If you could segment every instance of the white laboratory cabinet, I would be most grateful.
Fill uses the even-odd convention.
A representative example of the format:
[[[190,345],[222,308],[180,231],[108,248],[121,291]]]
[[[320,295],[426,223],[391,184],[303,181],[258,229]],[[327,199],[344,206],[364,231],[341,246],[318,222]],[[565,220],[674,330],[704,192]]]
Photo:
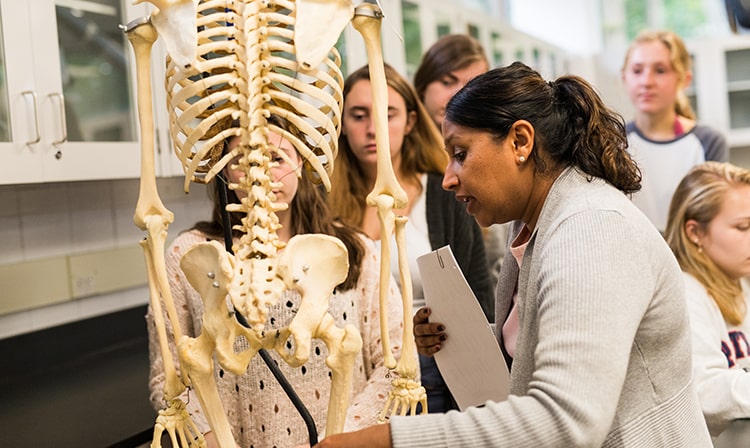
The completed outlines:
[[[700,120],[724,132],[731,147],[735,148],[750,147],[750,35],[743,34],[717,38],[709,38],[691,42],[688,45],[693,56],[693,85],[691,90],[697,107],[696,111]]]
[[[0,175],[0,184],[11,184],[125,178],[137,177],[140,167],[133,50],[119,26],[147,14],[153,8],[146,4],[134,6],[129,0],[0,0],[0,154],[4,163]]]

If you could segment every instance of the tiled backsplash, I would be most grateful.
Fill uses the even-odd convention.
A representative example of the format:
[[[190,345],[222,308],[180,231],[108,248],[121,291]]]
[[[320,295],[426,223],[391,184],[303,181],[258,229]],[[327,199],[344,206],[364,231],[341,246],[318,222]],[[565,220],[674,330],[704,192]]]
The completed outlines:
[[[138,196],[139,183],[137,179],[0,186],[0,266],[42,259],[133,246],[146,235],[133,224],[133,216]],[[0,338],[7,337],[128,308],[146,303],[148,299],[148,289],[144,286],[13,313],[0,316]],[[175,214],[175,220],[169,227],[170,239],[197,221],[209,218],[211,207],[204,185],[191,184],[189,195],[183,192],[183,178],[164,178],[157,181],[159,193],[165,206]],[[44,281],[44,272],[39,272],[39,281]],[[1,302],[4,293],[0,293]]]

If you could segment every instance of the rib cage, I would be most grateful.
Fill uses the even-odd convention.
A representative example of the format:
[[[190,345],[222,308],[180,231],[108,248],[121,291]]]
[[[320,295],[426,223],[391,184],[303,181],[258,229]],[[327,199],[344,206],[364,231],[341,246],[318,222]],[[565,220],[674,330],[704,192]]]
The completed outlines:
[[[295,3],[291,1],[239,2],[224,0],[208,0],[197,4],[198,43],[196,63],[186,71],[168,58],[165,85],[168,97],[170,132],[175,151],[185,170],[185,191],[191,181],[208,183],[236,156],[238,168],[248,174],[240,184],[231,184],[228,188],[247,191],[248,195],[240,204],[229,204],[228,211],[243,213],[240,242],[234,248],[238,263],[230,293],[235,307],[257,328],[262,328],[268,305],[274,302],[284,288],[276,273],[276,254],[283,245],[276,235],[279,225],[275,214],[282,206],[274,203],[270,173],[270,152],[274,150],[268,139],[269,131],[281,134],[294,145],[304,161],[305,168],[313,171],[328,190],[337,148],[337,138],[340,127],[343,80],[338,52],[333,48],[321,66],[305,70],[295,61],[294,38]],[[285,118],[305,136],[306,141],[266,121],[272,113]],[[241,144],[222,157],[223,143],[226,138],[235,135],[241,137]]]
[[[200,1],[197,7],[198,45],[196,63],[188,71],[181,71],[170,58],[167,63],[166,89],[168,94],[171,136],[175,151],[186,173],[186,191],[190,181],[209,182],[231,159],[239,154],[240,148],[221,158],[221,143],[228,136],[241,135],[244,146],[266,148],[268,130],[283,133],[281,129],[268,125],[266,119],[272,113],[285,117],[308,137],[306,144],[285,132],[310,169],[314,170],[328,189],[340,126],[343,78],[339,69],[340,57],[334,48],[322,67],[305,70],[294,60],[293,28],[295,5],[294,1],[255,2],[245,3],[226,0]],[[235,121],[240,125],[215,133],[216,125]]]

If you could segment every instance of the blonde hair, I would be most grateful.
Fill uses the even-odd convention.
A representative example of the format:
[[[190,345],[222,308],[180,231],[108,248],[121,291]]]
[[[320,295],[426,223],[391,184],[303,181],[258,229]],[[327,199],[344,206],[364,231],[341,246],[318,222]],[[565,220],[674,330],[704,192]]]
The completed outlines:
[[[684,90],[687,73],[692,70],[692,59],[683,41],[676,33],[666,30],[642,30],[635,38],[627,50],[622,69],[623,73],[627,66],[630,55],[634,48],[642,44],[653,42],[660,42],[668,49],[672,68],[677,73],[679,81],[683,84],[683,88],[678,91],[676,96],[675,111],[677,115],[685,117],[692,120],[696,120],[696,115],[692,107]]]
[[[429,114],[409,82],[393,68],[386,64],[385,73],[388,87],[393,88],[404,100],[407,112],[416,112],[416,120],[412,130],[405,136],[401,149],[400,178],[408,182],[418,182],[418,175],[425,173],[443,173],[448,163],[448,157],[444,149],[442,137]],[[333,210],[348,224],[361,228],[366,207],[366,199],[370,188],[362,169],[352,151],[346,136],[342,134],[339,138],[339,151],[335,161],[335,167],[332,177],[332,186],[329,198]],[[370,80],[369,66],[363,66],[348,76],[343,87],[344,103],[354,84],[361,80]]]
[[[750,171],[725,162],[706,162],[694,167],[682,180],[675,191],[670,205],[665,236],[682,269],[696,278],[706,289],[718,306],[726,322],[735,325],[741,324],[746,314],[746,306],[740,282],[727,276],[697,245],[691,242],[686,231],[686,223],[691,220],[695,220],[704,231],[719,212],[728,191],[741,186],[750,185]]]

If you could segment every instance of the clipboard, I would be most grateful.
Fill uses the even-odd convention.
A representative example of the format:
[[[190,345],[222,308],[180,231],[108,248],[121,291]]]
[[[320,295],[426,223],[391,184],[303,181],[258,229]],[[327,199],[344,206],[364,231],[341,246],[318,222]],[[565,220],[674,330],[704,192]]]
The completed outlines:
[[[509,371],[493,331],[454,257],[449,245],[417,258],[426,303],[432,310],[430,320],[444,324],[448,336],[441,349],[434,356],[442,376],[461,410],[474,406],[482,405],[487,401],[505,401],[509,393],[510,379]]]

